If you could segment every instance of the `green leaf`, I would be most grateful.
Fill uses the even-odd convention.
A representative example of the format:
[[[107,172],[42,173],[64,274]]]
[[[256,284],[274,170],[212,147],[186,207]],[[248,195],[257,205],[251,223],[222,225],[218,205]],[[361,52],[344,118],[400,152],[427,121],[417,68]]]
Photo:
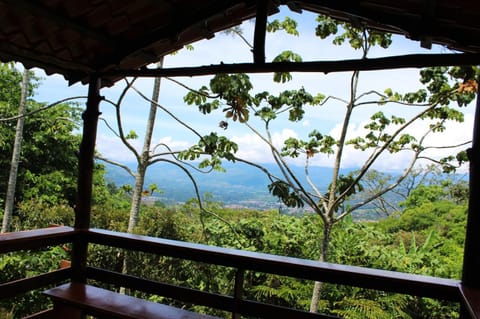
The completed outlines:
[[[302,57],[298,54],[288,50],[283,52],[274,58],[272,62],[276,63],[281,62],[302,62]],[[280,83],[284,83],[291,80],[292,78],[291,74],[288,72],[277,72],[275,73],[274,74],[274,81]]]
[[[296,36],[300,35],[297,29],[297,22],[291,18],[289,17],[285,17],[283,21],[278,21],[280,20],[276,19],[271,22],[267,23],[267,32],[276,32],[282,30],[289,34]]]

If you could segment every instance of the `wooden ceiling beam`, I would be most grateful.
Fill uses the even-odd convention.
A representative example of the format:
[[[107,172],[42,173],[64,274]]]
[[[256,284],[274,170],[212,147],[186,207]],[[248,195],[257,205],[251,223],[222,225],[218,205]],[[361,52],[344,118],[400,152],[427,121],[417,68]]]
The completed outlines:
[[[417,13],[417,17],[413,13],[406,19],[407,14],[396,13],[392,11],[377,9],[371,2],[353,1],[321,0],[302,0],[298,3],[305,9],[320,14],[328,15],[340,20],[347,22],[351,22],[352,17],[365,19],[371,28],[387,32],[395,33],[403,35],[413,40],[423,41],[428,45],[429,38],[434,43],[465,51],[470,51],[468,44],[472,45],[471,52],[478,52],[478,43],[480,43],[480,36],[478,33],[478,28],[470,28],[467,26],[454,28],[438,21],[439,17],[435,18],[435,13],[430,19],[426,21],[421,8]],[[428,6],[435,6],[435,0],[425,0],[425,4],[424,13],[432,9]],[[291,0],[281,0],[282,5],[287,3]]]
[[[177,22],[166,28],[159,28],[151,31],[135,41],[124,45],[123,47],[119,47],[115,54],[106,58],[101,64],[104,62],[106,64],[110,63],[117,64],[127,57],[148,48],[160,39],[170,39],[172,44],[172,52],[182,47],[182,45],[176,45],[175,42],[177,42],[182,33],[193,26],[198,26],[203,25],[204,29],[204,34],[203,38],[210,38],[214,36],[214,32],[208,28],[208,20],[223,11],[226,16],[230,11],[236,7],[242,7],[247,5],[246,1],[240,2],[233,7],[230,1],[220,1],[216,7],[206,8],[202,11],[194,10],[183,10],[187,13],[183,16],[179,16],[175,18]]]
[[[327,73],[356,71],[369,71],[408,68],[419,68],[433,66],[474,65],[480,64],[480,54],[414,54],[408,55],[369,59],[361,59],[334,61],[292,62],[284,62],[257,64],[253,63],[231,64],[224,64],[205,66],[155,69],[121,70],[101,73],[101,77],[109,77],[113,76],[118,77],[128,76],[149,77],[164,77],[195,76],[210,75],[224,73],[261,73],[284,72],[314,72]]]

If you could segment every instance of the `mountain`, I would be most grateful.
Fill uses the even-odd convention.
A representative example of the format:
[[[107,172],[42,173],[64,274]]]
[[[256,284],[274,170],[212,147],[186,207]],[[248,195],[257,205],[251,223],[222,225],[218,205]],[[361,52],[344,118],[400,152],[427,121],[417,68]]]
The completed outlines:
[[[227,205],[254,206],[258,208],[259,203],[263,203],[267,208],[278,207],[278,200],[269,194],[268,189],[269,180],[263,172],[256,168],[242,163],[227,163],[223,165],[227,172],[215,171],[205,174],[192,170],[191,172],[197,182],[200,194],[211,193],[214,199],[222,202]],[[183,170],[171,164],[165,163],[158,163],[147,170],[145,185],[155,184],[164,192],[159,195],[159,199],[167,204],[182,202],[195,197],[194,186]],[[134,179],[122,169],[106,163],[106,177],[108,181],[113,182],[118,186],[134,183]],[[321,167],[310,167],[310,174],[320,189],[325,190],[328,186],[328,182],[332,173],[331,168]],[[291,166],[292,170],[300,177],[301,182],[306,184],[303,167]],[[274,164],[262,164],[276,175],[281,175],[278,167]],[[134,164],[129,167],[135,168]]]

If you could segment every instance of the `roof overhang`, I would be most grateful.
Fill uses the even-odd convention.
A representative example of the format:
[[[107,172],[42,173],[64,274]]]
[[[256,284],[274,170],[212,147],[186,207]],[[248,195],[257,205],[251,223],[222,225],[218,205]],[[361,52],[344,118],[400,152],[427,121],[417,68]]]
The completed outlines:
[[[459,0],[455,1],[439,0],[359,0],[355,1],[319,0],[290,1],[286,0],[206,0],[202,1],[190,0],[87,0],[0,0],[0,60],[21,62],[27,67],[41,67],[47,74],[60,73],[71,83],[80,82],[86,83],[91,74],[101,74],[105,85],[110,85],[133,70],[140,70],[164,56],[200,39],[209,39],[217,32],[239,24],[244,20],[257,17],[254,55],[254,65],[263,65],[262,54],[264,47],[264,19],[266,15],[277,11],[280,5],[286,5],[293,11],[307,10],[326,15],[351,23],[405,35],[412,39],[421,41],[422,45],[427,47],[432,43],[439,43],[461,52],[480,54],[480,2],[476,0]]]

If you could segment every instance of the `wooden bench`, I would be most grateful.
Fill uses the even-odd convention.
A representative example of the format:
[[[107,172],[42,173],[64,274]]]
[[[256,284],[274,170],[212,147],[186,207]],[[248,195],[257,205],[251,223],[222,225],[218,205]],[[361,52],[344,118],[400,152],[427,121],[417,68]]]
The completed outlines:
[[[45,291],[44,294],[48,296],[52,299],[54,306],[52,319],[81,319],[86,314],[102,318],[139,319],[216,319],[219,318],[211,316],[196,313],[174,307],[148,301],[85,284],[72,282]]]

